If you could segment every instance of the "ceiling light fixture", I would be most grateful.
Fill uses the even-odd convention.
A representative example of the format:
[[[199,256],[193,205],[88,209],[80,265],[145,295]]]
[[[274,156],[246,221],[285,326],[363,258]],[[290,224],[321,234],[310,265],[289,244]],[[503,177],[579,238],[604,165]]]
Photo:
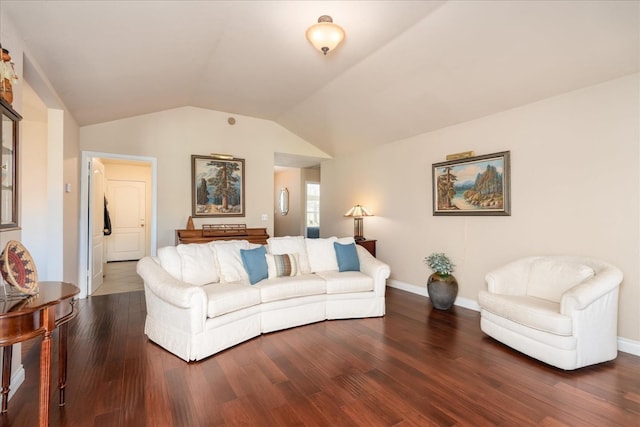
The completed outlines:
[[[334,50],[342,41],[345,36],[344,30],[339,26],[333,23],[332,18],[327,15],[323,15],[318,18],[318,22],[307,29],[306,33],[306,37],[311,44],[325,55],[330,51]]]

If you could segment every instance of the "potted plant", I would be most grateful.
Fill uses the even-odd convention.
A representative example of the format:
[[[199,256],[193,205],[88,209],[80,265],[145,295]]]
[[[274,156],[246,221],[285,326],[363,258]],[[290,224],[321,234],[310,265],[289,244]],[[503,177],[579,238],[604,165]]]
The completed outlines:
[[[429,277],[427,281],[427,288],[430,299],[434,308],[442,310],[447,310],[451,308],[457,296],[458,290],[458,284],[456,279],[452,274],[455,266],[444,253],[433,253],[423,260],[433,272]]]

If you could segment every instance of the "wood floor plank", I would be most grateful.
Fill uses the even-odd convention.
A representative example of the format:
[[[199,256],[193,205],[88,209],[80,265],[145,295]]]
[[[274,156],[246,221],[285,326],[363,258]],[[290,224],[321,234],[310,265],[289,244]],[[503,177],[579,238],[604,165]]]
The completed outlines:
[[[57,390],[51,389],[51,426],[190,426],[468,426],[632,426],[640,419],[640,357],[621,353],[615,361],[568,372],[552,368],[515,351],[483,335],[479,328],[479,313],[458,307],[448,311],[433,310],[427,298],[394,289],[387,289],[387,316],[371,319],[334,320],[266,334],[198,362],[187,363],[148,340],[144,334],[145,304],[143,291],[93,297],[78,302],[78,318],[69,325],[69,366],[66,406],[59,408]],[[9,412],[0,416],[0,426],[20,427],[37,425],[38,403],[39,342],[35,339],[24,355],[25,381],[9,403]],[[53,373],[58,368],[54,358]]]

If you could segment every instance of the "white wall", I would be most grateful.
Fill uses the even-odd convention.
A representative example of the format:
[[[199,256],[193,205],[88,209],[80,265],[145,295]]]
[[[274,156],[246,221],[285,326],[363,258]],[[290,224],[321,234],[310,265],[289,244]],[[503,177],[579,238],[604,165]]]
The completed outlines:
[[[47,235],[47,216],[41,213],[47,212],[48,201],[46,184],[48,175],[47,160],[48,155],[47,144],[48,137],[47,120],[47,109],[32,91],[28,89],[29,95],[24,104],[25,108],[21,136],[21,153],[24,153],[22,165],[26,172],[22,172],[21,178],[21,213],[22,241],[31,254],[38,269],[38,275],[41,280],[49,280],[47,266],[48,250],[45,239]]]
[[[191,154],[208,155],[212,153],[226,153],[245,160],[245,217],[193,219],[197,229],[204,223],[243,223],[250,227],[268,227],[269,234],[273,234],[274,152],[328,158],[326,154],[275,123],[270,121],[235,115],[236,125],[229,125],[227,121],[230,114],[192,107],[183,107],[174,109],[80,128],[80,150],[151,157],[157,158],[158,170],[158,247],[174,244],[175,228],[185,228],[188,218],[191,214]],[[269,220],[261,221],[261,214],[267,214]]]
[[[365,235],[376,240],[378,257],[391,265],[391,280],[424,287],[430,272],[421,260],[432,252],[446,252],[457,266],[455,273],[460,285],[459,296],[476,301],[479,290],[485,288],[484,275],[490,270],[518,257],[535,254],[574,254],[591,256],[611,262],[623,270],[625,278],[621,288],[618,336],[640,341],[640,128],[640,76],[636,74],[444,129],[388,144],[372,150],[322,163],[322,235],[350,235],[352,224],[341,215],[356,202],[371,208],[376,216],[365,218]],[[512,215],[508,217],[436,217],[432,215],[431,164],[445,160],[447,154],[472,150],[478,155],[511,150]]]
[[[62,178],[58,188],[52,188],[56,192],[63,192],[62,200],[63,216],[62,222],[63,232],[63,280],[77,285],[79,281],[79,235],[80,213],[80,172],[79,127],[74,119],[68,111],[63,110],[63,119]],[[66,192],[63,187],[69,185],[70,191]]]

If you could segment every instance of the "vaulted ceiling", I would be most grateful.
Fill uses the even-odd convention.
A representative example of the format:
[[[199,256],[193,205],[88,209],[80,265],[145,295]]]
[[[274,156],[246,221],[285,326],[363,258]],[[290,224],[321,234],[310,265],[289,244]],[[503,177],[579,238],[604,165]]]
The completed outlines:
[[[331,155],[364,149],[470,120],[639,71],[640,61],[640,4],[636,1],[113,1],[0,1],[0,11],[12,21],[24,39],[26,64],[37,63],[81,126],[187,105],[273,120]],[[305,29],[326,13],[347,32],[345,43],[325,57],[305,40]]]

